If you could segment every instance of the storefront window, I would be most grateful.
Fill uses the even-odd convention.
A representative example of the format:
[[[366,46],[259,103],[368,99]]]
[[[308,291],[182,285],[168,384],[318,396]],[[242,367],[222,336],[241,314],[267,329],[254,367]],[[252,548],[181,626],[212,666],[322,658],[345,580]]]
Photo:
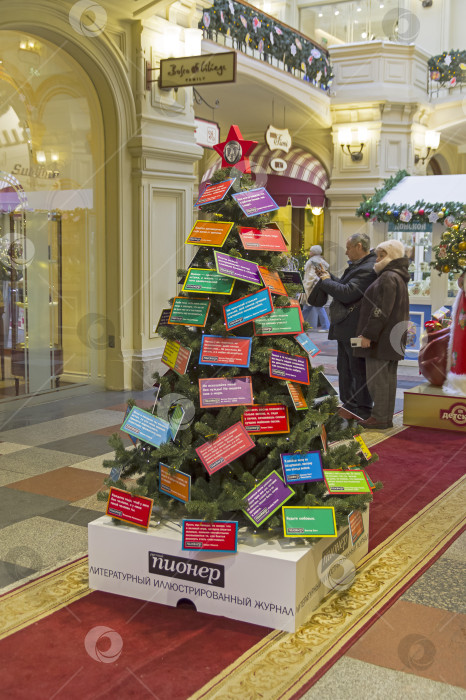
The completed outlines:
[[[408,285],[410,296],[430,296],[431,290],[431,271],[430,262],[432,258],[432,232],[424,231],[419,231],[413,232],[407,231],[389,232],[389,237],[403,242],[405,246],[405,254],[410,260],[409,270],[410,274],[410,281]]]
[[[105,371],[105,343],[103,337],[96,341],[89,329],[102,314],[104,279],[102,269],[104,238],[103,206],[104,202],[102,117],[97,97],[90,79],[69,55],[44,40],[18,32],[1,31],[0,68],[0,255],[1,300],[0,345],[1,365],[0,400],[13,396],[40,392],[72,385],[100,381]]]
[[[392,41],[398,41],[400,0],[345,0],[340,2],[309,2],[300,6],[299,12],[300,22],[299,30],[323,45],[353,43],[375,39],[388,39]],[[405,32],[407,28],[401,27]]]

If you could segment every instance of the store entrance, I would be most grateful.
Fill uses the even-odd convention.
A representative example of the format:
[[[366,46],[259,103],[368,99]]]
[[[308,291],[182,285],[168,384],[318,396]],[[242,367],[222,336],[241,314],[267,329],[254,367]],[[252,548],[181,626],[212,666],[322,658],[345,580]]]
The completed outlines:
[[[46,41],[20,32],[1,31],[2,59],[0,67],[0,294],[0,401],[93,384],[104,385],[108,326],[105,311],[105,274],[103,121],[98,99],[90,79],[69,55]]]

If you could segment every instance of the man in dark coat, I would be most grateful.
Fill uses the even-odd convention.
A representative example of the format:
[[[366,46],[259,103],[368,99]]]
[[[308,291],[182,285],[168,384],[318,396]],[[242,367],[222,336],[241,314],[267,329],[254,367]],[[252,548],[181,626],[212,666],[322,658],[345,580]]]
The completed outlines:
[[[365,291],[376,278],[376,274],[373,269],[376,257],[370,250],[370,240],[366,234],[354,234],[346,241],[346,251],[349,261],[348,266],[340,279],[325,271],[315,270],[320,278],[309,296],[308,303],[315,306],[323,306],[327,301],[329,295],[333,297],[330,307],[330,320],[329,339],[336,339],[338,343],[337,367],[339,376],[339,392],[343,407],[363,419],[367,418],[371,415],[372,401],[366,383],[365,358],[353,356],[350,339],[356,336],[360,305]]]
[[[361,347],[353,349],[355,356],[366,357],[366,373],[368,389],[373,401],[371,416],[366,420],[359,421],[360,425],[365,428],[384,429],[391,427],[395,405],[398,361],[404,357],[406,333],[409,319],[409,297],[407,286],[410,276],[408,271],[409,261],[404,255],[404,244],[395,240],[390,240],[380,244],[376,249],[377,259],[374,268],[378,277],[367,289],[361,305],[357,333],[361,340]]]

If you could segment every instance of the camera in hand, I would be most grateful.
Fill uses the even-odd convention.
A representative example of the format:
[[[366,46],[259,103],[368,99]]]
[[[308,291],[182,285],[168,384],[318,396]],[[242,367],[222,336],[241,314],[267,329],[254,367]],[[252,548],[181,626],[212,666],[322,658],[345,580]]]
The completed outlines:
[[[362,347],[362,338],[360,337],[353,337],[355,338],[351,338],[350,341],[351,347]]]

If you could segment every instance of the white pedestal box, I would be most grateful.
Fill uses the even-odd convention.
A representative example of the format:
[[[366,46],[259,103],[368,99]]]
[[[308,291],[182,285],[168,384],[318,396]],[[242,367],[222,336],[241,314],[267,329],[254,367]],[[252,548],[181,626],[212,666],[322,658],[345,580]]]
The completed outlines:
[[[181,527],[175,524],[152,527],[147,531],[124,525],[115,526],[110,517],[104,516],[89,524],[89,588],[173,606],[183,599],[191,601],[199,612],[218,615],[291,632],[296,631],[331,589],[348,589],[353,577],[355,565],[368,551],[369,508],[363,514],[364,530],[353,546],[348,526],[339,529],[337,538],[322,538],[309,545],[294,539],[267,539],[267,534],[252,535],[246,532],[239,532],[237,553],[223,553],[183,551],[181,547]]]

